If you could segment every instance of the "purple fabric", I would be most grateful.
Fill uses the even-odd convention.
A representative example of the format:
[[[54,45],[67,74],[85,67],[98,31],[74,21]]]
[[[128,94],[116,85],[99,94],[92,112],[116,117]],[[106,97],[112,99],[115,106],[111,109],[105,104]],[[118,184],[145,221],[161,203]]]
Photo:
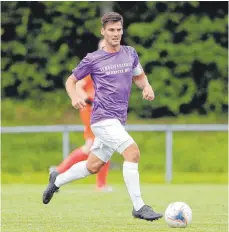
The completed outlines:
[[[132,84],[133,70],[139,63],[139,59],[135,49],[129,46],[121,46],[120,51],[115,53],[108,53],[103,50],[99,50],[88,54],[73,71],[74,76],[79,80],[85,77],[90,74],[93,80],[95,89],[95,96],[91,120],[91,124],[95,123],[102,120],[116,118],[124,125],[127,119],[127,115],[128,103]]]

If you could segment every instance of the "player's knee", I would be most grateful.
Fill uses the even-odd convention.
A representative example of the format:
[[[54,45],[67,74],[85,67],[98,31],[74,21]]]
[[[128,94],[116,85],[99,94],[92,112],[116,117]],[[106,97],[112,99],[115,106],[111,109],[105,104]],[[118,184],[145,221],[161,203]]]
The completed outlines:
[[[139,149],[135,149],[130,155],[130,159],[133,159],[129,161],[133,162],[138,163],[138,162],[140,158],[140,153]]]
[[[99,164],[94,163],[96,164],[88,164],[87,167],[88,171],[92,174],[95,174],[99,172],[101,168],[101,165]]]
[[[131,146],[126,149],[123,153],[124,159],[127,161],[131,162],[138,163],[140,158],[140,151],[137,145],[138,144],[132,144]]]

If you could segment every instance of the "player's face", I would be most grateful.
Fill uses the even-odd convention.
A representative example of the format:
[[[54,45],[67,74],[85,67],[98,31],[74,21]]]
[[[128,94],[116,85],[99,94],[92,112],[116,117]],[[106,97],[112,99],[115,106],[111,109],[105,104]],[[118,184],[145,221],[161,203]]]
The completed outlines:
[[[123,30],[122,23],[120,22],[108,22],[104,27],[103,29],[102,27],[101,33],[104,37],[104,39],[106,42],[108,44],[113,47],[116,47],[120,45],[121,37],[122,39]]]

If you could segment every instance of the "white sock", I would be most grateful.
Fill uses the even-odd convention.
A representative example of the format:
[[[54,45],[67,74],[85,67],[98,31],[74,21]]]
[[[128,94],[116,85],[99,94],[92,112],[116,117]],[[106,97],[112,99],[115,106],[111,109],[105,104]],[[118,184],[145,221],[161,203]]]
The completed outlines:
[[[86,166],[87,162],[88,161],[82,161],[80,162],[75,164],[69,169],[65,172],[57,176],[56,181],[55,179],[55,184],[58,188],[59,187],[74,180],[81,179],[86,177],[90,175],[91,174],[88,170]]]
[[[138,211],[144,204],[145,206],[144,202],[141,197],[140,185],[138,167],[138,163],[134,163],[126,161],[124,161],[123,166],[123,175],[128,191],[130,196],[133,203],[134,209]]]

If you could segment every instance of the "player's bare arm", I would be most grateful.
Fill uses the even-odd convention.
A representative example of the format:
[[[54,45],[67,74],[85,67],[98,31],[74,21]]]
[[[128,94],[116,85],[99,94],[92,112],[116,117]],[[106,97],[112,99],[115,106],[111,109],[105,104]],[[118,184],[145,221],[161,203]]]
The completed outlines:
[[[76,84],[78,81],[73,74],[69,76],[67,80],[65,85],[66,89],[67,92],[72,101],[72,106],[77,109],[81,109],[85,107],[86,105],[85,100],[84,102],[84,97],[79,95],[78,93],[77,95],[76,88]]]
[[[75,87],[76,92],[78,96],[86,100],[88,97],[87,93],[86,92],[84,89],[86,83],[84,79],[81,80],[76,82]]]
[[[85,92],[86,80],[84,79],[82,79],[78,81],[75,86],[76,88],[76,92],[79,96],[79,97],[83,98],[86,103],[90,105],[94,104],[93,103],[93,99],[89,97],[86,91]]]
[[[148,79],[144,72],[140,73],[142,74],[133,77],[133,80],[138,87],[143,90],[142,93],[143,99],[151,101],[155,98],[154,92],[151,86],[148,81]]]

